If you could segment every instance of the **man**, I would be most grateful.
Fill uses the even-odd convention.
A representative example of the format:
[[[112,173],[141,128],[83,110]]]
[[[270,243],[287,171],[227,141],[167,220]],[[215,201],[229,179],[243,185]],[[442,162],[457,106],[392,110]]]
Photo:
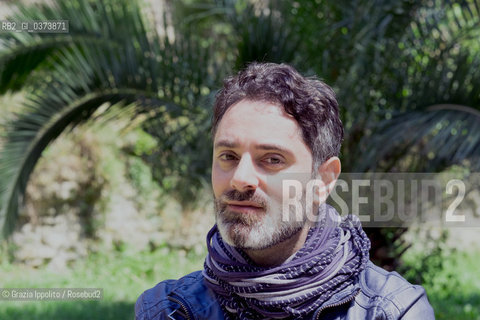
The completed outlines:
[[[214,146],[212,169],[212,182],[215,202],[216,224],[207,235],[208,252],[203,271],[195,272],[178,280],[167,280],[144,292],[136,304],[136,319],[423,319],[435,319],[423,287],[411,285],[395,272],[391,273],[372,265],[367,254],[371,244],[356,219],[351,216],[341,221],[337,212],[324,203],[342,170],[338,156],[343,135],[343,129],[334,92],[321,81],[302,77],[297,71],[286,65],[252,63],[235,77],[227,78],[215,101],[212,129]],[[303,189],[295,204],[291,202],[291,190],[285,190],[283,181],[293,179],[304,189],[312,178],[317,182],[311,192]]]

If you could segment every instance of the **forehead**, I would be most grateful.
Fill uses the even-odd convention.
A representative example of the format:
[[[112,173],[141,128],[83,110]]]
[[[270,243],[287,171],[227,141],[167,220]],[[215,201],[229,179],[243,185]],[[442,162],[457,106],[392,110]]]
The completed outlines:
[[[242,100],[235,104],[228,109],[220,121],[214,139],[216,143],[220,139],[234,140],[233,142],[249,141],[254,140],[259,143],[304,144],[302,139],[301,128],[293,117],[285,112],[284,108],[276,103],[262,101]]]

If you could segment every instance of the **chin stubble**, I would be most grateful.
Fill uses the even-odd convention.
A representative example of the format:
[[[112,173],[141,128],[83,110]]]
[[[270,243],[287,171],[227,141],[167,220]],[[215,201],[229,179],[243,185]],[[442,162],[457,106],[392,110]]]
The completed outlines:
[[[230,245],[240,249],[259,250],[266,249],[276,245],[289,239],[299,232],[305,226],[306,220],[301,221],[295,221],[295,212],[291,212],[290,221],[282,221],[282,214],[269,212],[267,202],[264,198],[254,194],[255,192],[243,193],[233,190],[224,194],[218,199],[214,199],[217,226],[223,239]],[[264,212],[260,217],[232,212],[227,211],[227,206],[225,201],[252,201],[258,203],[264,208]]]

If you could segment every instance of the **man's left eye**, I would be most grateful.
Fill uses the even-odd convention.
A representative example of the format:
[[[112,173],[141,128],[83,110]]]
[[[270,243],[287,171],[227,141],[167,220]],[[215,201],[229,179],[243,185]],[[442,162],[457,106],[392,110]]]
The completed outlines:
[[[264,161],[269,164],[279,164],[283,163],[281,159],[276,157],[268,157],[267,159],[266,157]]]

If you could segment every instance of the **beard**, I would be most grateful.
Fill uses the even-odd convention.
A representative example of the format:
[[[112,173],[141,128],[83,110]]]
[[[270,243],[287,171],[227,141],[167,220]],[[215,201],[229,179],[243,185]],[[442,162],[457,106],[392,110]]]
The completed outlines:
[[[282,206],[271,204],[259,189],[243,192],[233,190],[226,192],[214,200],[217,227],[223,240],[230,245],[239,249],[256,250],[266,249],[282,242],[290,238],[301,230],[305,225],[307,220],[305,215],[299,220],[297,211],[290,207],[286,219],[282,211]],[[226,201],[247,201],[256,203],[261,209],[250,212],[238,212],[228,209]]]

